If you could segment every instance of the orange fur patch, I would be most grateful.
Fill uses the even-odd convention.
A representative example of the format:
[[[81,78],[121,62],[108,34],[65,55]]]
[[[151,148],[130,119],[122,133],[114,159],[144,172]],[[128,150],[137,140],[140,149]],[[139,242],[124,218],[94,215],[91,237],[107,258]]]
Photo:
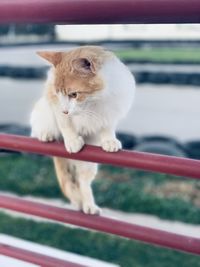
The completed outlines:
[[[76,100],[79,101],[83,101],[87,96],[92,94],[97,91],[102,90],[104,86],[103,80],[99,74],[99,71],[106,60],[114,55],[110,52],[105,50],[101,47],[95,46],[84,46],[72,50],[67,52],[54,52],[46,51],[38,52],[38,56],[39,55],[54,65],[53,70],[55,79],[54,84],[48,84],[48,95],[51,100],[56,101],[55,96],[55,92],[61,92],[65,95],[69,95],[69,94],[74,92],[78,93]]]

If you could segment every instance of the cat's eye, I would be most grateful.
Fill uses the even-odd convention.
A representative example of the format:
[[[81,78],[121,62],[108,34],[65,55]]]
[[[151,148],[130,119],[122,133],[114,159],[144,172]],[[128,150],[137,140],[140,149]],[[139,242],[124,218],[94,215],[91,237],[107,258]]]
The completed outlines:
[[[77,93],[76,92],[72,92],[74,93],[70,93],[69,96],[68,94],[69,98],[76,98],[77,97]]]

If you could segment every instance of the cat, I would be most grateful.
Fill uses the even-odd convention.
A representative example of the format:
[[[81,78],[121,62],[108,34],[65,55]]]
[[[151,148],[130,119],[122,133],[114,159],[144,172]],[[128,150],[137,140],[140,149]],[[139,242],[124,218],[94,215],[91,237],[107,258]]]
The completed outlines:
[[[84,144],[89,144],[101,146],[104,151],[111,152],[116,152],[122,148],[121,142],[116,137],[115,133],[118,122],[126,115],[130,108],[134,97],[135,85],[135,80],[133,76],[126,66],[113,53],[98,46],[83,46],[64,52],[42,51],[37,54],[49,62],[52,66],[49,72],[44,92],[42,96],[36,104],[31,114],[31,136],[45,142],[63,139],[66,150],[70,153],[77,153],[83,148]],[[64,158],[54,157],[54,163],[57,176],[60,187],[64,195],[75,205],[86,214],[100,214],[101,210],[95,203],[91,187],[91,184],[95,177],[97,172],[97,164],[95,163],[77,161]]]

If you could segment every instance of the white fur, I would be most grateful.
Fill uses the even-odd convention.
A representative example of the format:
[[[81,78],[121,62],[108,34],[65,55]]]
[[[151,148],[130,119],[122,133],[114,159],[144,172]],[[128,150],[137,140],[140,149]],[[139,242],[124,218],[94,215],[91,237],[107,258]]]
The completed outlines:
[[[135,88],[135,81],[132,75],[125,65],[115,57],[106,62],[102,68],[100,73],[103,78],[105,84],[105,88],[101,92],[96,94],[96,96],[89,98],[87,102],[82,105],[81,107],[77,107],[77,112],[79,108],[83,112],[75,114],[72,118],[74,124],[78,133],[85,135],[95,135],[102,128],[112,128],[114,131],[118,122],[126,115],[130,108],[133,100]]]
[[[117,124],[126,114],[130,108],[133,100],[135,89],[135,82],[134,78],[126,66],[116,57],[107,60],[100,71],[100,72],[106,87],[95,95],[90,97],[84,102],[80,104],[73,104],[72,112],[67,115],[61,115],[63,121],[69,117],[77,134],[74,138],[67,137],[74,143],[75,149],[66,147],[69,152],[78,152],[84,144],[82,139],[77,143],[77,135],[83,137],[86,143],[101,145],[104,150],[114,152],[121,148],[119,142],[115,140],[115,131]],[[63,134],[56,119],[57,114],[63,110],[69,108],[69,100],[65,97],[59,96],[61,107],[59,112],[53,112],[53,110],[44,96],[39,100],[31,115],[32,136],[44,141],[46,136],[46,141],[50,141],[54,139],[58,139]],[[52,71],[48,78],[47,84],[53,80]],[[104,132],[106,128],[108,131]]]
[[[37,138],[41,141],[46,142],[50,141],[57,140],[60,138],[60,131],[57,126],[56,120],[52,109],[49,104],[46,98],[43,95],[36,104],[31,114],[30,122],[31,126],[31,136]]]
[[[70,153],[75,153],[81,150],[85,143],[101,146],[104,151],[111,152],[117,152],[121,147],[120,141],[116,139],[115,132],[118,121],[123,118],[129,110],[133,100],[135,88],[135,81],[132,75],[125,65],[116,57],[112,57],[105,62],[99,73],[103,79],[105,86],[102,90],[91,96],[81,103],[76,103],[76,101],[60,94],[56,94],[59,100],[59,105],[54,105],[48,101],[45,95],[37,102],[31,116],[32,136],[37,138],[42,141],[49,141],[58,140],[61,136],[64,140],[66,150]],[[66,196],[86,213],[93,214],[99,214],[100,210],[94,200],[91,187],[91,183],[95,176],[97,168],[95,163],[82,162],[70,160],[69,163],[71,167],[75,166],[78,173],[77,177],[79,186],[65,189]],[[54,79],[53,72],[51,70],[48,76],[47,85],[52,84]],[[63,111],[70,113],[67,116]],[[66,179],[62,177],[58,179]]]

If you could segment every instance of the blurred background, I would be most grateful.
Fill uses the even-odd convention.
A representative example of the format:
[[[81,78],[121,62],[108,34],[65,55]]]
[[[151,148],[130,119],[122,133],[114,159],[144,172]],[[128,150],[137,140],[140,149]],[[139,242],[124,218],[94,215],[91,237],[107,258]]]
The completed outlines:
[[[5,25],[0,28],[0,90],[1,95],[0,104],[0,124],[15,123],[24,126],[29,126],[29,116],[34,102],[41,94],[48,65],[36,55],[35,51],[44,49],[55,50],[66,50],[78,45],[92,44],[97,45],[102,45],[112,50],[125,62],[136,77],[137,85],[137,90],[135,103],[129,115],[119,126],[119,133],[128,134],[132,136],[120,136],[124,141],[124,148],[181,156],[200,158],[200,125],[197,120],[200,108],[198,104],[200,91],[198,89],[200,82],[200,52],[200,29],[199,25],[107,25],[75,26],[33,25]]]
[[[29,122],[30,113],[36,100],[40,97],[48,68],[47,64],[36,55],[37,50],[65,50],[82,45],[101,45],[115,52],[130,69],[136,78],[137,86],[135,102],[127,117],[120,124],[118,130],[118,137],[122,142],[125,149],[156,153],[200,159],[200,125],[199,121],[200,107],[199,103],[200,97],[200,26],[195,24],[145,25],[91,25],[73,26],[36,24],[16,25],[0,25],[0,131],[13,134],[30,135]],[[100,166],[98,177],[94,184],[94,189],[97,202],[103,209],[104,214],[127,221],[178,233],[200,237],[200,182],[172,176],[106,166]],[[2,212],[0,216],[0,239],[4,238],[9,243],[15,242],[20,246],[33,246],[40,251],[36,243],[43,244],[44,253],[59,255],[62,259],[72,257],[74,261],[84,263],[88,266],[104,266],[147,267],[167,266],[174,267],[178,265],[194,267],[200,266],[200,262],[197,257],[134,242],[107,235],[86,231],[82,229],[72,228],[13,214]],[[49,158],[33,155],[10,153],[1,149],[0,158],[0,188],[2,192],[37,199],[50,203],[68,207],[58,188],[52,164]],[[0,256],[0,262],[7,267],[10,259]],[[15,266],[29,266],[19,261]],[[51,246],[56,247],[59,251],[49,250]]]

